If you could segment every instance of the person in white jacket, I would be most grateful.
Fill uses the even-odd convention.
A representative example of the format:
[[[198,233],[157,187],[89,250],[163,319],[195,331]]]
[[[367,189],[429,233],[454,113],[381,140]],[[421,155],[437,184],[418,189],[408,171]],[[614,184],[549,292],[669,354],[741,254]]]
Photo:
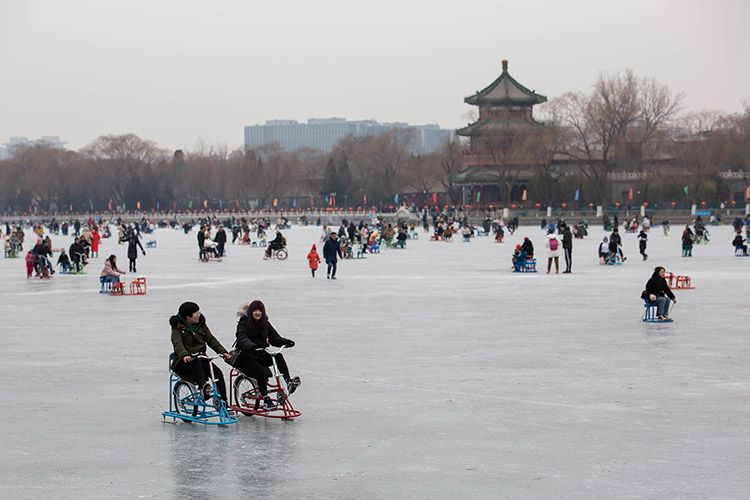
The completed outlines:
[[[559,258],[561,246],[561,243],[554,232],[549,232],[546,239],[545,246],[547,248],[548,260],[547,273],[550,273],[553,259],[555,264],[555,272],[559,274]]]

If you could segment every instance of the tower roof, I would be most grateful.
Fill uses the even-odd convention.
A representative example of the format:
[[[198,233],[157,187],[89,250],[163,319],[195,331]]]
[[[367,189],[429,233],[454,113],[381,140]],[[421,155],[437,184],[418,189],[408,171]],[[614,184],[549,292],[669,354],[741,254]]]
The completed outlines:
[[[530,105],[539,104],[547,101],[546,96],[540,95],[522,85],[508,74],[508,61],[503,59],[502,64],[503,71],[500,76],[488,86],[482,90],[472,95],[465,98],[464,102],[471,105],[481,105],[485,104],[496,105]]]

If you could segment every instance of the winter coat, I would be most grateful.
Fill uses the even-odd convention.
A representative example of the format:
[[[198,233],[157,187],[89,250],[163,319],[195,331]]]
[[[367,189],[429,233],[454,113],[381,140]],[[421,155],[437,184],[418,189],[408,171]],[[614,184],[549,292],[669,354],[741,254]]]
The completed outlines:
[[[643,230],[639,233],[638,237],[639,243],[639,247],[642,251],[646,248],[647,244],[647,240],[648,236]]]
[[[565,249],[571,249],[572,251],[572,244],[573,238],[572,233],[569,227],[567,225],[563,231],[562,246]]]
[[[68,254],[74,262],[80,261],[81,257],[85,252],[82,246],[78,243],[75,242],[70,245]]]
[[[691,232],[685,231],[684,231],[682,235],[682,245],[685,247],[692,247],[693,245],[693,236]]]
[[[117,276],[125,274],[125,273],[116,268],[112,266],[110,260],[106,259],[104,265],[103,269],[99,277],[113,276]]]
[[[226,232],[223,229],[218,231],[217,232],[214,238],[214,242],[218,244],[225,244],[227,240]]]
[[[98,253],[99,245],[101,239],[101,235],[97,231],[93,231],[91,235],[91,250]]]
[[[185,356],[191,355],[197,353],[206,353],[206,344],[219,354],[223,354],[227,352],[220,342],[215,338],[206,324],[205,317],[201,315],[198,324],[192,325],[188,324],[183,318],[178,315],[174,315],[168,320],[171,327],[171,341],[174,347],[175,361],[176,363]]]
[[[281,337],[271,324],[266,321],[265,328],[253,325],[254,322],[248,310],[247,315],[241,316],[238,322],[236,332],[236,346],[243,354],[256,355],[255,348],[264,348],[269,346],[281,347],[288,343],[289,339]]]
[[[527,255],[530,258],[532,258],[534,254],[534,248],[532,243],[531,240],[527,239],[523,241],[521,248]]]
[[[657,297],[666,296],[675,301],[675,297],[668,285],[665,279],[657,274],[653,274],[646,284],[645,290],[647,295],[653,295]]]
[[[127,255],[128,259],[133,260],[137,259],[138,251],[139,246],[141,250],[145,255],[145,251],[137,235],[133,233],[128,241],[128,246]]]
[[[547,253],[549,258],[558,257],[560,254],[561,244],[557,237],[553,234],[549,234],[545,243],[545,247],[547,248]],[[551,242],[556,240],[557,245],[553,251],[551,248]]]
[[[339,241],[332,238],[329,238],[325,243],[323,249],[323,254],[325,261],[329,264],[333,264],[337,262],[337,256],[343,259],[343,256],[340,245]]]
[[[317,270],[319,266],[318,266],[321,261],[319,254],[315,250],[311,250],[307,255],[307,261],[308,259],[310,269],[315,270]]]

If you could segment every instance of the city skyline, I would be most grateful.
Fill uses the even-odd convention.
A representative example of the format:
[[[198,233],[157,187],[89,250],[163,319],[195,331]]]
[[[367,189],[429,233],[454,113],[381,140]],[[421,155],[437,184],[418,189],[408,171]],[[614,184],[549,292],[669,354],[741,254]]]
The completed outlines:
[[[375,5],[356,5],[339,0],[311,4],[298,0],[272,6],[254,6],[234,0],[211,6],[195,1],[182,2],[178,11],[171,2],[135,0],[126,4],[39,1],[31,3],[10,0],[0,4],[0,54],[5,76],[0,93],[0,144],[12,137],[60,136],[71,149],[79,149],[100,135],[134,133],[167,149],[189,149],[200,141],[237,148],[243,144],[242,127],[278,117],[301,121],[313,116],[341,116],[347,119],[436,124],[450,130],[466,126],[471,109],[462,100],[495,79],[502,72],[500,61],[508,58],[512,75],[551,99],[568,91],[587,91],[599,76],[630,68],[639,76],[652,77],[684,96],[684,109],[738,112],[749,99],[750,67],[742,62],[750,37],[742,25],[750,13],[747,3],[731,0],[713,6],[697,0],[682,2],[678,11],[668,0],[607,5],[590,0],[566,2],[506,2],[501,5],[484,0],[470,0],[463,4],[383,1]]]

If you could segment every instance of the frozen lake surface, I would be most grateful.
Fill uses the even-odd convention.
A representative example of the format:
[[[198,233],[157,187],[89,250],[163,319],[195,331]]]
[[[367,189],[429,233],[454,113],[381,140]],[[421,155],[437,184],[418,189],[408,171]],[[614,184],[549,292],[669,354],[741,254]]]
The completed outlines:
[[[600,266],[595,251],[604,233],[593,225],[587,240],[574,240],[574,274],[515,274],[510,271],[510,254],[523,235],[529,235],[543,257],[543,234],[539,228],[522,227],[502,245],[482,237],[471,242],[429,242],[423,233],[406,248],[339,264],[338,281],[310,277],[305,257],[312,243],[319,243],[320,227],[295,228],[285,233],[291,247],[288,261],[262,261],[262,249],[229,245],[224,262],[203,264],[197,261],[196,234],[161,229],[143,239],[158,239],[158,247],[138,259],[139,274],[150,280],[146,297],[113,297],[97,294],[103,257],[113,252],[126,268],[125,247],[107,239],[85,276],[56,276],[48,281],[26,280],[23,259],[0,259],[0,297],[3,325],[2,393],[5,407],[0,426],[3,438],[0,483],[3,498],[351,498],[747,498],[750,494],[750,339],[748,310],[750,258],[733,257],[731,227],[711,228],[712,242],[694,247],[693,258],[680,258],[680,227],[664,238],[659,227],[651,231],[647,262],[640,261],[635,234],[623,234],[627,262],[621,266]],[[215,335],[229,348],[234,339],[235,311],[243,302],[263,299],[275,329],[298,344],[285,356],[303,384],[292,400],[304,414],[292,423],[245,416],[228,428],[162,423],[160,413],[167,407],[167,356],[171,350],[168,319],[186,299],[199,303]],[[696,289],[677,292],[673,324],[641,324],[641,292],[655,265],[692,276]],[[68,247],[71,238],[53,237],[53,247]]]

